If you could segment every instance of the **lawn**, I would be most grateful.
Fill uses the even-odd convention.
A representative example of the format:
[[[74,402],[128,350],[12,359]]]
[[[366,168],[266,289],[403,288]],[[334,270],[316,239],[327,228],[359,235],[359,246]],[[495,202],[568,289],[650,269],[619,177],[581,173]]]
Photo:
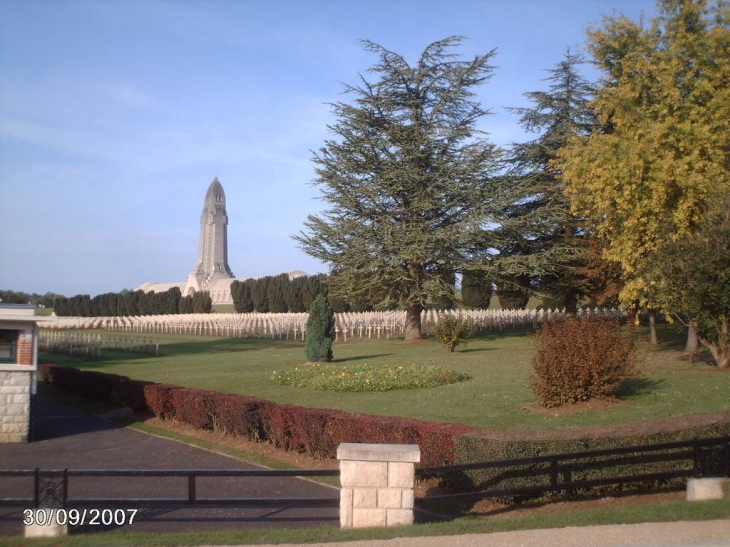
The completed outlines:
[[[433,421],[455,422],[501,429],[535,430],[630,422],[681,415],[730,410],[730,371],[721,371],[700,359],[691,362],[682,356],[683,338],[666,325],[661,331],[663,344],[653,349],[643,342],[647,332],[637,329],[643,360],[639,367],[640,375],[625,384],[620,402],[596,409],[568,413],[535,411],[534,398],[529,387],[534,346],[524,330],[486,333],[469,340],[468,345],[453,353],[444,350],[433,340],[407,344],[397,339],[350,339],[333,347],[335,362],[339,365],[433,365],[468,374],[472,380],[433,388],[379,392],[333,392],[282,385],[271,380],[272,372],[302,365],[305,360],[303,341],[173,335],[139,335],[144,338],[159,338],[160,355],[152,356],[105,352],[100,359],[88,361],[59,355],[41,354],[41,362],[73,365],[86,370],[95,370],[163,383],[257,396],[278,402],[374,414],[395,415]]]

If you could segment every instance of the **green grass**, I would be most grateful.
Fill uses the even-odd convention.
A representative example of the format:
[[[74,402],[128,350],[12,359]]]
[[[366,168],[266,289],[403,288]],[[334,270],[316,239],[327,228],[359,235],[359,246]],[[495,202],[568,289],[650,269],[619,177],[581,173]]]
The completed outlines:
[[[222,313],[220,314],[229,313],[236,313],[234,304],[214,304],[212,307],[214,313]]]
[[[201,545],[249,545],[290,543],[298,544],[391,539],[401,537],[416,537],[439,536],[581,526],[651,522],[696,521],[720,519],[727,519],[730,515],[730,499],[696,502],[677,501],[646,505],[545,514],[518,518],[483,519],[469,518],[446,523],[426,524],[407,527],[354,529],[343,529],[332,527],[319,527],[295,529],[265,529],[188,533],[146,534],[129,531],[118,531],[99,534],[89,534],[32,540],[20,537],[2,537],[2,544],[6,547],[34,546],[43,547],[88,547],[102,545],[109,547],[139,546],[143,547]]]
[[[277,384],[271,381],[272,371],[296,367],[306,361],[303,342],[290,340],[246,339],[174,335],[151,335],[160,340],[160,356],[148,356],[109,352],[97,360],[86,360],[57,355],[42,354],[41,361],[72,365],[84,369],[120,374],[139,379],[224,392],[247,394],[279,402],[365,413],[401,416],[433,421],[455,422],[506,430],[510,429],[535,430],[630,422],[706,412],[730,410],[730,371],[722,371],[703,362],[690,362],[681,358],[684,339],[665,326],[660,333],[665,342],[657,348],[641,347],[646,359],[639,366],[641,377],[630,379],[622,390],[623,402],[606,408],[558,415],[533,412],[526,407],[535,401],[528,384],[532,371],[530,362],[535,350],[525,331],[484,334],[469,340],[468,348],[450,354],[433,340],[407,345],[396,339],[353,339],[334,345],[334,364],[344,366],[368,364],[392,367],[414,363],[429,366],[434,365],[470,375],[471,380],[429,389],[376,392],[329,392]],[[638,329],[641,340],[646,339],[646,331]]]

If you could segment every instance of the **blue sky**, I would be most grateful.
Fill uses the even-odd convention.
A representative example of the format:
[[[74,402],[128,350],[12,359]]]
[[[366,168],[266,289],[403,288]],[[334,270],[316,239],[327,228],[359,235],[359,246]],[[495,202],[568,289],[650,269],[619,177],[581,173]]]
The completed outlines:
[[[466,59],[497,48],[495,76],[479,90],[479,101],[494,112],[480,125],[499,146],[525,139],[515,117],[504,108],[528,105],[521,94],[545,89],[545,71],[560,61],[567,50],[584,51],[585,29],[616,9],[637,20],[642,10],[651,18],[656,12],[653,0],[409,0],[271,1],[0,0],[0,234],[0,289],[42,293],[95,294],[133,288],[147,281],[183,281],[196,262],[200,212],[208,185],[217,176],[227,193],[229,264],[238,277],[272,275],[296,268],[312,274],[328,269],[299,250],[290,236],[299,232],[306,217],[325,208],[311,182],[314,177],[311,151],[322,146],[334,119],[327,103],[345,99],[341,83],[354,83],[377,59],[362,49],[359,39],[369,39],[414,61],[427,44],[454,34],[467,37],[459,51]]]

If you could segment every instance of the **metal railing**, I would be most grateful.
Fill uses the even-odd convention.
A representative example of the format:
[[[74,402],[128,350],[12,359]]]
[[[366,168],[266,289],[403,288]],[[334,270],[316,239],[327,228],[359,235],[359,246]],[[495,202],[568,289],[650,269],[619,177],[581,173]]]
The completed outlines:
[[[463,498],[478,499],[543,493],[622,484],[706,476],[730,476],[730,436],[714,438],[553,455],[416,469],[417,478],[460,476],[469,481],[468,472],[489,469],[499,470],[487,481],[492,487],[473,491],[437,495],[418,498],[417,502]],[[201,497],[198,492],[198,479],[214,477],[230,478],[339,476],[339,469],[290,469],[284,470],[252,469],[225,469],[217,470],[183,469],[172,470],[162,469],[141,470],[123,469],[64,469],[52,470],[32,469],[0,470],[0,477],[32,477],[33,486],[27,497],[0,498],[0,506],[53,507],[113,506],[119,507],[168,506],[309,507],[339,507],[340,496],[295,498],[289,497]],[[70,482],[83,478],[157,478],[176,477],[184,479],[186,495],[177,497],[137,497],[69,496]],[[675,470],[607,476],[574,480],[574,476],[608,467],[658,464],[665,468],[668,462],[676,462]],[[495,487],[498,483],[527,477],[534,480],[542,476],[547,477],[547,482],[527,486]]]
[[[226,506],[249,507],[278,507],[282,508],[301,507],[339,507],[340,497],[316,497],[296,498],[280,497],[264,498],[232,497],[200,497],[198,493],[198,479],[209,477],[240,478],[245,477],[292,477],[339,476],[339,470],[305,469],[272,470],[250,469],[226,469],[216,470],[184,469],[172,470],[160,469],[142,470],[120,469],[61,469],[55,470],[22,469],[18,470],[0,470],[0,477],[33,477],[33,491],[25,497],[0,498],[0,506],[15,506],[57,508],[92,506],[96,507],[111,506],[117,507],[170,506],[194,506],[217,507]],[[187,495],[183,497],[155,497],[151,496],[137,497],[73,497],[69,495],[69,487],[72,480],[84,477],[109,478],[115,477],[150,478],[179,477],[185,479]]]

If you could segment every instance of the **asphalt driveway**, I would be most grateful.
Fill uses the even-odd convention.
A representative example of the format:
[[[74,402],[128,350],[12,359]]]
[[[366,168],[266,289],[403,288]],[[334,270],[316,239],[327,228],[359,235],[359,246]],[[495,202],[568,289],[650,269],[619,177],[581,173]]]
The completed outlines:
[[[0,469],[248,469],[260,467],[237,459],[175,441],[143,433],[53,402],[38,395],[34,403],[35,425],[35,441],[23,444],[0,444]],[[172,532],[270,527],[300,527],[339,523],[338,508],[141,508],[129,530],[152,532]],[[263,498],[284,497],[293,498],[337,496],[337,490],[305,479],[282,477],[247,477],[243,478],[212,478],[198,479],[198,495],[202,497],[240,497]],[[69,485],[70,496],[80,496],[90,492],[96,497],[144,497],[153,492],[156,497],[186,497],[186,478],[77,478]],[[0,535],[18,535],[23,533],[23,507],[0,507]],[[32,496],[32,481],[30,477],[0,478],[0,498]],[[99,531],[100,526],[87,526],[74,532]]]

